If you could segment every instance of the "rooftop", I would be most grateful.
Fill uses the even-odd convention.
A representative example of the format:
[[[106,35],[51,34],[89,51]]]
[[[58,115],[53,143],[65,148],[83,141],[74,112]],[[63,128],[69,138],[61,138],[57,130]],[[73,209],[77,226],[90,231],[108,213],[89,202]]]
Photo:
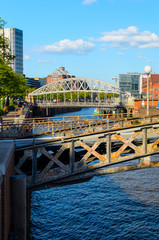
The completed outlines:
[[[64,67],[59,67],[61,68],[57,69],[49,74],[50,75],[71,75],[72,76],[67,70],[66,72]]]

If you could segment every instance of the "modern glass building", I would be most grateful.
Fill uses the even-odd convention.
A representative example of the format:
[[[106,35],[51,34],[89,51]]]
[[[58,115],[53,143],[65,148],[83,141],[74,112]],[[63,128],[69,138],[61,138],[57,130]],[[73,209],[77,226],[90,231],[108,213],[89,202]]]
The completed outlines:
[[[9,42],[9,45],[11,53],[15,58],[13,63],[11,63],[11,66],[15,72],[19,74],[23,74],[23,31],[15,28],[6,28],[4,29],[0,29],[0,34],[2,35],[3,33],[4,37],[8,38]]]
[[[126,91],[132,93],[132,95],[138,95],[140,91],[140,75],[142,74],[138,73],[129,73],[125,74],[119,74],[119,86],[121,90]]]

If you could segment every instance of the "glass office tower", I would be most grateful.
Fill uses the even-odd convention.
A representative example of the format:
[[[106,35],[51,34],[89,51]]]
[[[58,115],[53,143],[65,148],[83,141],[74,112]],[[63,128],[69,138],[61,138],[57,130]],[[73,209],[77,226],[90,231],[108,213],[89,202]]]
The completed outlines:
[[[119,74],[119,85],[120,89],[128,92],[132,93],[132,95],[138,95],[140,91],[140,75],[142,74],[136,73],[129,73],[125,74]]]
[[[11,54],[15,56],[14,62],[11,65],[11,66],[15,72],[19,74],[23,74],[23,31],[15,28],[8,28],[4,29],[0,29],[0,33],[1,35],[4,34],[4,37],[8,38],[9,42],[10,50],[11,50]]]

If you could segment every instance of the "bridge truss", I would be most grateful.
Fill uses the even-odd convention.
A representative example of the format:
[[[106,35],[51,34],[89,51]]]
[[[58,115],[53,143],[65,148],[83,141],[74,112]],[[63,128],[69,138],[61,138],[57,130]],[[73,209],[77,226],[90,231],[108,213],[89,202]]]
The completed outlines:
[[[89,99],[91,102],[96,101],[101,99],[101,94],[102,96],[103,94],[102,99],[106,101],[108,97],[108,93],[112,94],[111,95],[112,100],[113,99],[118,95],[118,99],[125,99],[125,98],[129,93],[121,91],[118,87],[106,82],[99,80],[88,78],[67,78],[69,79],[64,79],[52,82],[36,90],[29,94],[30,97],[34,97],[38,100],[47,100],[49,95],[49,97],[50,101],[54,99],[56,93],[56,98],[57,102],[61,97],[60,93],[64,96],[62,98],[64,103],[65,102],[67,101],[66,96],[67,93],[70,93],[70,99],[69,99],[72,103],[74,97],[74,93],[76,93],[76,99],[78,103],[80,100],[80,93],[84,93],[83,101],[87,101],[88,97],[87,97],[89,93]]]

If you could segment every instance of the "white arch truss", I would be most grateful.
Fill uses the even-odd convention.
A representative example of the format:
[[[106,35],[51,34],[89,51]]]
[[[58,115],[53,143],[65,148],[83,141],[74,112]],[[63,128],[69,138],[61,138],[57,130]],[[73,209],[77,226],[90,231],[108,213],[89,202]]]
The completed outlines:
[[[30,97],[44,95],[58,93],[76,92],[80,92],[99,93],[108,93],[121,94],[121,92],[120,88],[109,83],[99,80],[88,78],[67,78],[69,79],[64,79],[56,81],[53,82],[48,84],[41,87],[29,94]]]

